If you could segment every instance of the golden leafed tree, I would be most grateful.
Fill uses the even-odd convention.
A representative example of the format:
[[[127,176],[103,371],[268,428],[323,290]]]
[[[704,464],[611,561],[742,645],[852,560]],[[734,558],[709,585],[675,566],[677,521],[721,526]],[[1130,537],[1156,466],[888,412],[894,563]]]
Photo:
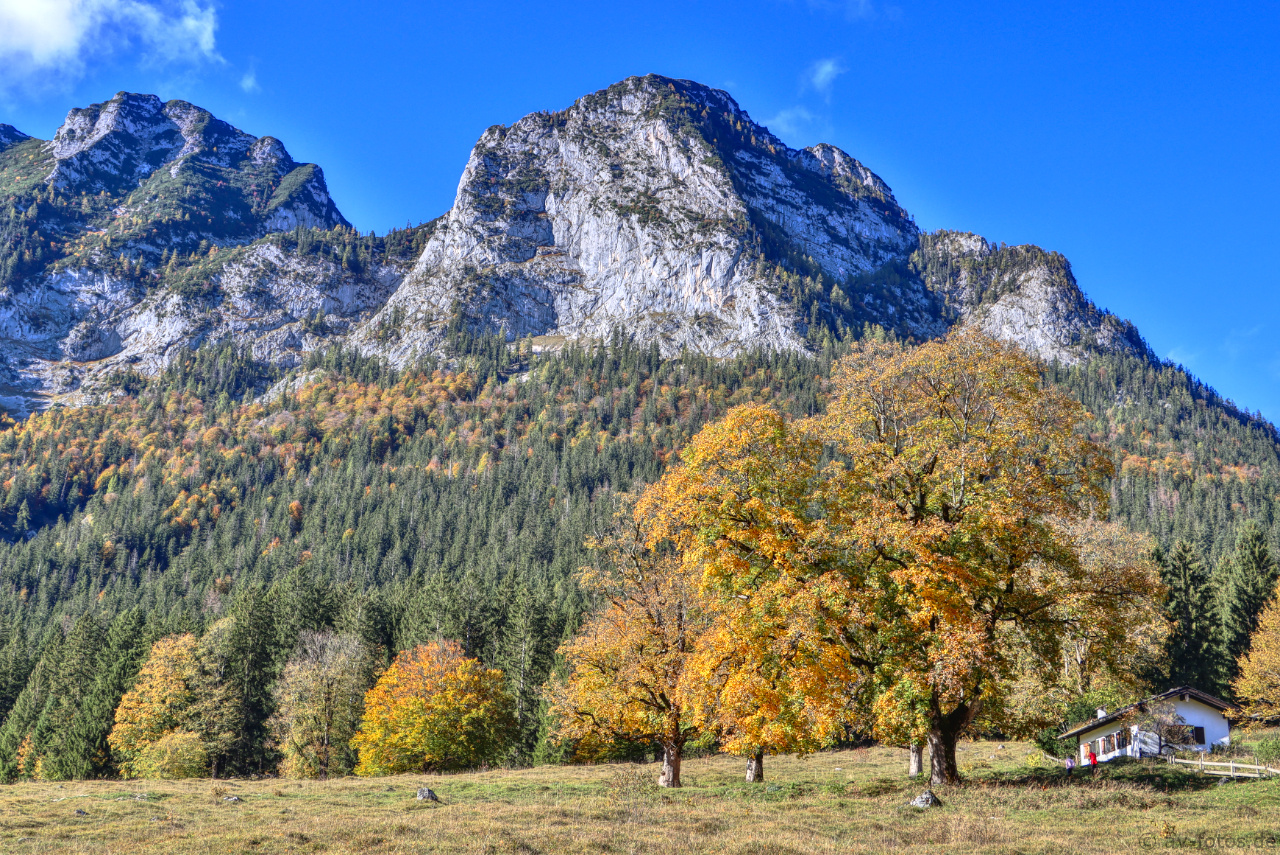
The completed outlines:
[[[764,753],[814,751],[831,741],[857,720],[857,695],[869,685],[875,632],[868,621],[850,620],[864,608],[861,586],[841,547],[832,540],[821,507],[813,501],[821,480],[822,443],[806,424],[794,424],[768,406],[750,405],[734,408],[724,419],[703,429],[682,453],[682,463],[642,495],[635,514],[651,549],[672,548],[680,555],[686,573],[697,580],[708,619],[686,679],[696,723],[719,734],[723,749],[749,756],[747,780],[760,782]]]
[[[1041,382],[1037,364],[1019,350],[970,331],[910,349],[879,343],[863,344],[838,367],[827,413],[797,425],[761,408],[741,408],[694,439],[679,466],[652,488],[640,505],[651,543],[671,542],[689,565],[702,568],[703,587],[755,631],[748,632],[794,688],[831,705],[834,692],[886,739],[928,743],[933,783],[956,783],[955,741],[981,717],[1014,724],[1011,686],[1032,674],[1049,681],[1062,674],[1065,643],[1085,643],[1095,664],[1118,661],[1129,622],[1150,619],[1160,590],[1149,562],[1108,559],[1105,549],[1090,552],[1079,523],[1106,510],[1102,483],[1110,470],[1108,457],[1080,431],[1084,416],[1080,406]]]
[[[498,760],[506,749],[514,727],[513,702],[505,690],[502,670],[484,668],[478,660],[467,658],[458,642],[445,641],[426,644],[401,652],[365,696],[361,727],[350,742],[359,755],[357,775],[370,776],[415,771],[440,771],[472,768]]]
[[[1238,664],[1239,673],[1232,685],[1238,700],[1242,703],[1244,715],[1266,720],[1280,716],[1280,585],[1275,594],[1259,618],[1256,630],[1252,633],[1248,652],[1240,657]]]
[[[196,699],[193,684],[197,671],[196,653],[197,641],[190,633],[160,639],[154,643],[133,688],[124,695],[116,710],[114,727],[108,737],[108,744],[121,758],[120,768],[125,777],[157,775],[154,752],[147,749],[173,733],[178,732],[186,725],[189,711]],[[184,757],[191,757],[191,752],[185,752]]]
[[[687,742],[697,735],[692,696],[703,688],[685,681],[697,643],[708,622],[700,604],[696,582],[685,573],[674,556],[646,549],[624,511],[611,537],[593,544],[597,561],[579,575],[582,586],[602,599],[605,607],[588,620],[577,637],[559,649],[570,670],[563,679],[552,678],[547,688],[552,714],[559,722],[558,737],[590,743],[613,740],[657,742],[663,747],[664,760],[659,785],[679,788],[682,753]]]

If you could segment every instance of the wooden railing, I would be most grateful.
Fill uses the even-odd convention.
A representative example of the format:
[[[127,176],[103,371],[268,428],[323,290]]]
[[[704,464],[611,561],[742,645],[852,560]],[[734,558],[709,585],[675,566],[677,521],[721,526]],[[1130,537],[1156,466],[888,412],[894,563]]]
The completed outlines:
[[[1197,759],[1186,759],[1178,758],[1168,755],[1168,761],[1173,764],[1177,764],[1191,767],[1203,774],[1216,775],[1227,777],[1267,778],[1273,776],[1280,776],[1280,770],[1269,766],[1239,763],[1234,760],[1226,761],[1206,761],[1203,755]]]

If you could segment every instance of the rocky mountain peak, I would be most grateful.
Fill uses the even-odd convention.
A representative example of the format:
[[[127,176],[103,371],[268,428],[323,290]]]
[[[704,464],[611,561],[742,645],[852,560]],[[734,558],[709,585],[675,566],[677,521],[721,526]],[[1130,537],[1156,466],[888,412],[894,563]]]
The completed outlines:
[[[916,336],[939,331],[929,292],[917,282],[876,288],[856,280],[911,252],[917,229],[879,178],[833,145],[796,152],[755,122],[726,93],[692,82],[653,75],[633,77],[585,97],[563,111],[532,113],[510,126],[493,126],[480,137],[463,172],[453,207],[433,236],[409,278],[374,325],[385,333],[390,318],[398,318],[392,357],[401,358],[430,346],[458,310],[477,328],[502,330],[509,336],[605,337],[616,326],[657,342],[669,353],[686,347],[721,356],[749,347],[802,348],[815,322],[833,329],[874,321]]]
[[[28,135],[20,131],[11,125],[0,123],[0,152],[13,144],[30,138]]]

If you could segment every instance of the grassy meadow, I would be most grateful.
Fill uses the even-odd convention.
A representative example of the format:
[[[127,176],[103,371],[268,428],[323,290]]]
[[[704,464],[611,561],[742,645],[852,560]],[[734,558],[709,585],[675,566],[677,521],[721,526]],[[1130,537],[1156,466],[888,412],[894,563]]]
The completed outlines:
[[[23,853],[385,853],[722,853],[760,855],[881,852],[1102,853],[1188,848],[1197,835],[1226,835],[1280,849],[1280,821],[1280,779],[1224,783],[1147,761],[1104,767],[1097,780],[1079,772],[1071,782],[1025,743],[965,742],[961,756],[968,786],[938,793],[945,805],[924,812],[905,806],[924,786],[905,779],[906,751],[879,747],[766,760],[766,784],[742,783],[743,762],[730,756],[685,760],[683,790],[661,791],[654,785],[659,766],[631,764],[493,771],[443,776],[418,775],[319,782],[282,779],[28,783],[0,787],[0,853]],[[443,803],[418,802],[414,797],[419,786],[433,787]]]

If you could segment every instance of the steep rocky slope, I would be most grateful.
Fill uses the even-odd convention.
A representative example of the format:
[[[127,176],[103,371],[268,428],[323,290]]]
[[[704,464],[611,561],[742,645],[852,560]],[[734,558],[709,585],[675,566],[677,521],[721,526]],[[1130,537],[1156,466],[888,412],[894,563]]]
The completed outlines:
[[[0,406],[21,411],[79,387],[84,378],[108,374],[128,365],[153,371],[165,363],[174,349],[233,334],[255,344],[267,356],[286,359],[300,341],[289,325],[324,309],[346,316],[381,304],[398,283],[400,271],[379,266],[356,278],[313,259],[285,258],[277,247],[240,248],[273,232],[307,229],[350,229],[329,195],[320,167],[295,163],[278,139],[252,136],[183,101],[161,102],[156,96],[121,93],[108,102],[72,110],[50,142],[31,138],[6,125],[0,127],[0,195],[5,209],[0,224],[0,339],[5,363],[0,373]]]

